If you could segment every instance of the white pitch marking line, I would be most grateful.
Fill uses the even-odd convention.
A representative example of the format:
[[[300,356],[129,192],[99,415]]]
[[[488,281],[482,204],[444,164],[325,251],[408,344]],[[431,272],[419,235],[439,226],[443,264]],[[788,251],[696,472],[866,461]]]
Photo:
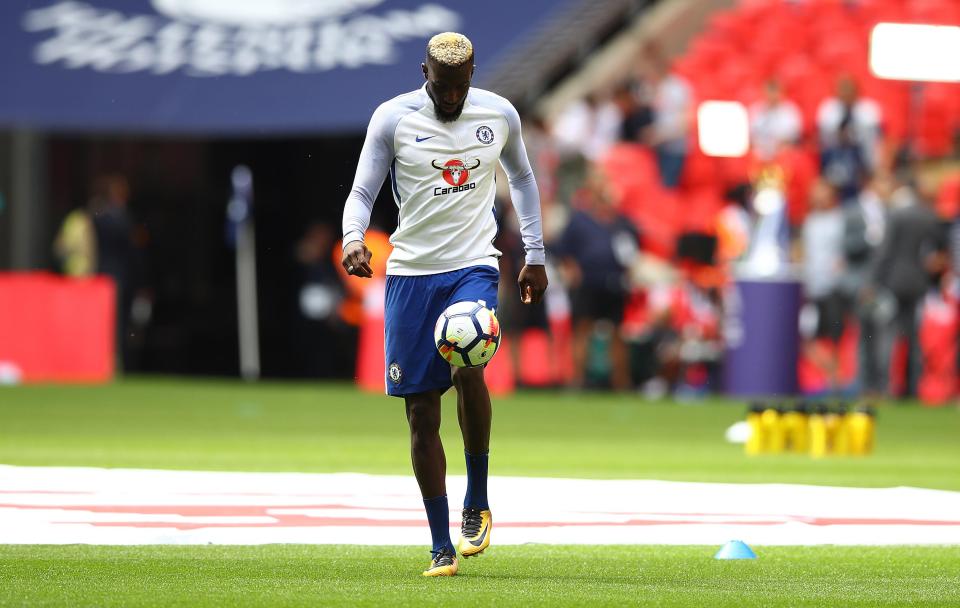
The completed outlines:
[[[429,535],[414,476],[379,476],[349,473],[326,474],[207,472],[49,467],[0,467],[0,543],[173,544],[344,543],[353,544],[424,544]],[[862,544],[960,544],[960,492],[905,488],[842,488],[781,484],[722,484],[633,480],[594,480],[492,477],[488,488],[494,510],[495,543],[676,544],[717,544],[736,537],[758,545]],[[448,478],[453,534],[459,524],[459,499],[465,488],[464,477]]]

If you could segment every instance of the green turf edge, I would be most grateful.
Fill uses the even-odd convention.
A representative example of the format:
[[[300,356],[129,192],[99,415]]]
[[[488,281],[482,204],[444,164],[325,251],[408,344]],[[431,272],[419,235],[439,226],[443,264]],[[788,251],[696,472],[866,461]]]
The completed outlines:
[[[0,546],[0,606],[421,606],[440,603],[470,606],[744,606],[771,607],[960,606],[960,546],[756,547],[758,560],[724,561],[712,559],[716,546],[578,546],[532,545],[491,547],[484,556],[461,561],[461,574],[451,579],[426,579],[418,575],[430,557],[423,547],[326,545],[197,546],[23,546]]]
[[[192,379],[128,379],[106,386],[29,386],[0,388],[0,463],[31,466],[85,466],[195,470],[337,472],[345,471],[410,475],[409,437],[401,400],[360,392],[345,384],[215,381]],[[712,398],[687,404],[645,400],[636,395],[523,391],[495,400],[491,452],[491,475],[762,483],[796,483],[837,486],[877,487],[906,486],[960,490],[960,411],[955,408],[926,409],[911,405],[884,407],[879,414],[877,452],[866,458],[837,457],[818,460],[794,454],[745,457],[742,446],[725,443],[724,430],[744,415],[743,402]],[[451,474],[463,473],[462,445],[452,393],[444,399],[443,437]]]

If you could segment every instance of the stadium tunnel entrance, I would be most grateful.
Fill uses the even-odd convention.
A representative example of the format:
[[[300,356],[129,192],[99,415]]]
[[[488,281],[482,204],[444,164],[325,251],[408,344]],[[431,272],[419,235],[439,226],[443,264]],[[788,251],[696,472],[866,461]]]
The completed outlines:
[[[56,135],[48,137],[49,205],[44,242],[52,243],[67,214],[94,198],[99,176],[123,176],[129,183],[128,215],[133,228],[129,261],[131,318],[124,360],[124,371],[232,375],[238,374],[235,263],[227,212],[232,168],[243,163],[253,172],[260,333],[263,375],[277,377],[351,377],[353,370],[357,332],[339,318],[332,303],[318,302],[327,288],[332,299],[339,297],[334,248],[339,237],[342,206],[352,183],[356,158],[364,141],[362,135],[258,139],[221,139]],[[396,226],[396,207],[385,188],[374,210],[371,224],[389,232]],[[57,259],[46,249],[46,269],[57,271]],[[305,288],[313,285],[313,302],[302,302]]]

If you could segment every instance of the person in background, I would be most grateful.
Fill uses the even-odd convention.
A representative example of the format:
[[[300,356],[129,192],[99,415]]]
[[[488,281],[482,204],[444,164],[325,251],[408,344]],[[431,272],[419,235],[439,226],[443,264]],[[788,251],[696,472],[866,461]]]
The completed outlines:
[[[646,48],[642,60],[642,81],[652,112],[652,124],[648,132],[647,143],[655,150],[662,184],[669,188],[675,188],[679,184],[688,152],[688,136],[692,106],[692,89],[685,79],[671,71],[668,61],[656,47],[651,45]]]
[[[529,307],[508,297],[514,286],[501,284],[500,289],[499,307],[496,312],[500,324],[502,341],[508,341],[511,345],[509,351],[514,369],[514,376],[519,384],[523,383],[525,368],[530,366],[531,362],[522,360],[521,346],[524,333],[530,330],[540,330],[545,334],[549,334],[549,323],[546,306]],[[520,226],[512,207],[506,201],[498,200],[497,207],[499,232],[494,243],[495,247],[503,253],[500,259],[500,270],[502,275],[509,276],[519,273],[525,262],[525,253]],[[552,262],[548,262],[548,276],[549,266]]]
[[[96,236],[90,213],[86,207],[81,206],[70,211],[64,219],[59,229],[53,245],[53,251],[57,271],[67,276],[74,277],[83,277],[92,275],[97,268],[96,243]]]
[[[955,298],[960,308],[960,214],[954,217],[949,229],[949,241],[950,263],[954,281],[953,285]],[[960,375],[960,348],[958,348],[957,367],[958,375]],[[957,313],[960,314],[960,309]]]
[[[881,328],[890,321],[893,310],[889,302],[874,301],[867,305],[856,298],[868,283],[870,269],[882,243],[885,226],[887,209],[896,184],[893,176],[887,173],[880,173],[873,176],[859,196],[843,208],[844,220],[844,272],[841,278],[841,291],[847,300],[855,302],[854,308],[859,326],[858,351],[858,383],[860,392],[870,397],[878,397],[884,391],[886,370],[881,368],[878,336]]]
[[[556,173],[559,160],[559,154],[555,143],[542,116],[538,114],[526,114],[521,116],[521,121],[526,127],[523,132],[523,138],[533,172],[540,192],[542,211],[546,214],[555,201],[557,188],[556,179]]]
[[[549,134],[553,142],[557,157],[553,192],[558,203],[563,206],[568,206],[573,193],[579,186],[585,177],[592,151],[595,131],[598,102],[595,96],[589,95],[568,104],[549,124]]]
[[[879,332],[880,370],[890,370],[890,356],[897,338],[903,337],[907,340],[908,364],[904,396],[914,395],[920,371],[920,355],[918,335],[918,307],[931,285],[931,276],[946,269],[946,235],[939,219],[932,209],[932,194],[922,181],[918,192],[905,186],[895,191],[892,197],[894,203],[887,220],[884,238],[870,272],[869,280],[860,297],[866,306],[873,305],[888,293],[896,304],[892,321]]]
[[[640,143],[647,137],[647,131],[652,123],[652,112],[648,105],[641,103],[631,82],[625,81],[615,87],[612,98],[612,102],[617,108],[621,117],[619,132],[619,140],[623,142]]]
[[[804,222],[802,229],[804,291],[807,299],[815,307],[817,323],[813,338],[829,340],[829,346],[825,349],[817,348],[815,340],[808,341],[806,347],[809,356],[827,372],[831,389],[837,389],[838,359],[837,347],[843,332],[847,306],[840,288],[840,281],[844,268],[844,217],[837,205],[837,196],[833,187],[824,180],[819,180],[812,188],[810,198],[811,209]]]
[[[610,363],[610,384],[616,390],[626,390],[630,385],[626,348],[619,329],[623,319],[628,281],[627,270],[639,253],[640,236],[633,224],[617,210],[605,176],[595,167],[589,174],[586,183],[575,196],[574,208],[568,224],[555,245],[555,251],[561,260],[561,272],[571,293],[574,328],[574,386],[579,388],[584,386],[588,348],[596,331],[605,329],[610,331],[608,356]]]
[[[131,269],[135,260],[134,227],[127,209],[130,192],[128,180],[120,174],[106,174],[95,179],[92,186],[92,195],[87,207],[94,234],[95,244],[95,273],[108,276],[116,283],[116,312],[115,339],[117,367],[123,369],[127,360],[127,329],[133,298]]]
[[[872,171],[877,169],[881,133],[882,111],[878,103],[872,99],[861,97],[855,80],[849,76],[843,76],[838,79],[836,96],[823,100],[818,108],[816,121],[821,149],[836,147],[840,142],[841,137],[847,136],[853,142],[860,147],[862,156],[868,169]],[[844,127],[850,129],[845,136],[842,131]]]
[[[551,133],[562,156],[567,157],[578,154],[589,161],[597,161],[618,140],[622,119],[621,112],[616,104],[595,94],[591,94],[569,104],[553,123]]]
[[[753,104],[749,109],[751,142],[755,153],[761,161],[772,161],[782,146],[797,144],[802,134],[803,123],[801,112],[796,104],[784,98],[781,85],[776,79],[769,79],[764,85],[764,98]]]
[[[821,162],[820,171],[822,176],[836,189],[840,202],[845,205],[855,203],[869,170],[862,146],[856,141],[852,121],[852,114],[846,114],[839,125],[836,139],[821,148]]]
[[[352,332],[347,331],[337,314],[343,300],[345,291],[330,253],[334,247],[337,236],[333,226],[317,221],[309,224],[295,246],[293,256],[296,263],[299,282],[297,314],[290,315],[290,329],[301,338],[296,341],[299,351],[295,364],[300,375],[313,378],[328,376],[339,368],[350,368],[345,373],[352,371],[352,361],[342,355],[349,340],[345,339],[345,334],[357,341]],[[323,346],[334,344],[335,348]]]
[[[754,194],[752,186],[749,182],[741,182],[728,189],[724,194],[725,205],[718,213],[716,219],[716,233],[717,237],[716,260],[720,269],[729,275],[732,271],[732,265],[748,251],[750,243],[750,234],[753,227],[753,220],[749,211]]]
[[[97,242],[97,274],[105,274],[112,277],[118,285],[118,291],[123,291],[128,281],[128,272],[132,247],[132,223],[127,209],[130,192],[128,181],[122,175],[112,174],[99,177],[94,183],[94,196],[90,206]]]

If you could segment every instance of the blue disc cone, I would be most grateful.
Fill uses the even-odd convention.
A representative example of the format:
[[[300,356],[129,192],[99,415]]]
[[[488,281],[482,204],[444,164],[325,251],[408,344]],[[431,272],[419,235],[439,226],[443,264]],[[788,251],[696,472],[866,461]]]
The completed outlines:
[[[714,557],[716,559],[756,559],[757,557],[753,550],[745,543],[739,540],[731,540],[721,547]]]

